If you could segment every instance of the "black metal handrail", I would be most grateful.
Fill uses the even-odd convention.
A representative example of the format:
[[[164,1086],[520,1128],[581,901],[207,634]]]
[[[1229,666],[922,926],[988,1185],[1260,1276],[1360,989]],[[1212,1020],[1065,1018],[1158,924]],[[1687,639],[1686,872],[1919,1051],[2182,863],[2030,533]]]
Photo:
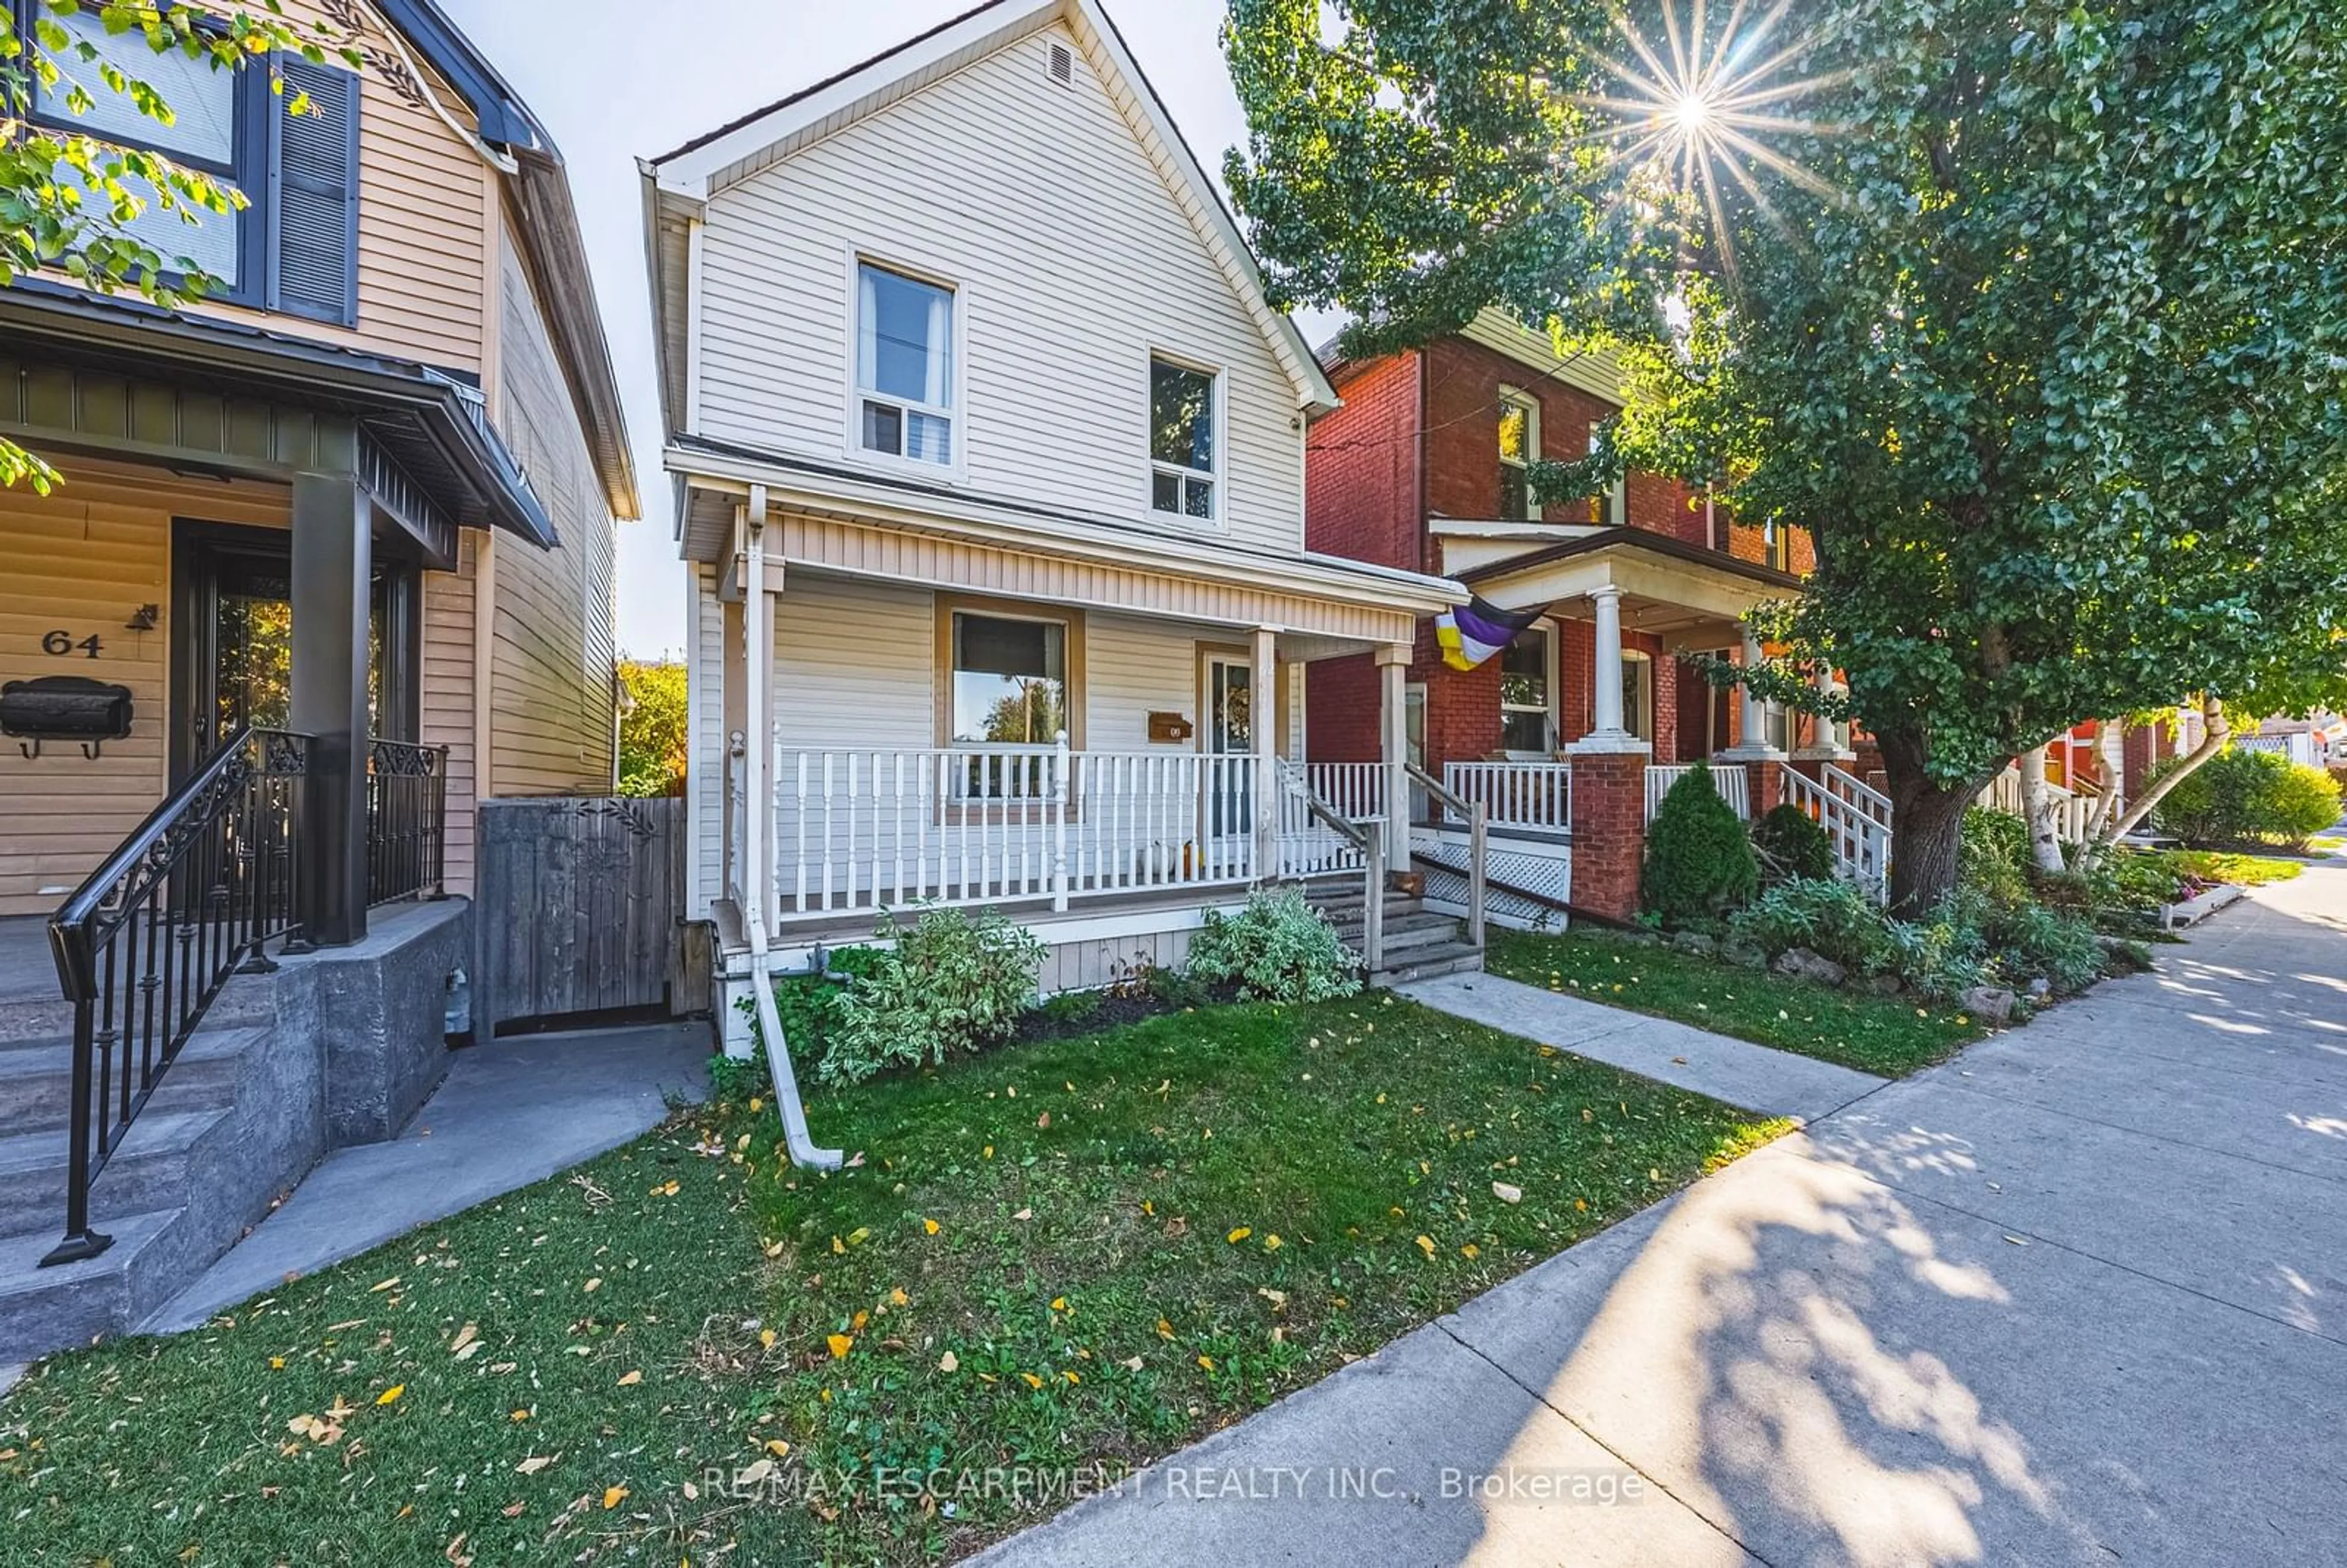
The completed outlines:
[[[289,732],[248,728],[239,730],[88,878],[48,923],[50,942],[66,999],[75,1006],[66,1234],[43,1266],[94,1258],[111,1244],[89,1225],[90,1187],[231,976],[242,968],[270,968],[263,944],[298,932],[309,738]]]
[[[439,898],[445,890],[448,748],[375,739],[369,749],[366,797],[368,900],[371,907],[406,898]]]

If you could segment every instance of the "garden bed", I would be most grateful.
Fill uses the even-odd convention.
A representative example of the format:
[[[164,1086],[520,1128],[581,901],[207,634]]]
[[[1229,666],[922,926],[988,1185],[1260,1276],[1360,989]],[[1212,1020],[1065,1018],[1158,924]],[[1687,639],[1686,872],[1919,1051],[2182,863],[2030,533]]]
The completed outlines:
[[[925,1562],[970,1550],[1323,1376],[1784,1131],[1774,1122],[1382,996],[1301,1006],[1218,1006],[810,1096],[815,1130],[861,1161],[830,1177],[789,1169],[771,1104],[723,1102],[584,1168],[425,1230],[170,1341],[131,1340],[49,1362],[0,1405],[0,1505],[46,1561],[349,1563]],[[984,1472],[1015,1468],[1029,1489],[985,1491]]]

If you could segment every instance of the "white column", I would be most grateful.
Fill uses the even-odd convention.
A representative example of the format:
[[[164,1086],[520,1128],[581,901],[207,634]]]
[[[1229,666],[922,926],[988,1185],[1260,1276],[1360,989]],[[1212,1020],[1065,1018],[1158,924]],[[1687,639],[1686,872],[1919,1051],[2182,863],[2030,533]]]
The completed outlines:
[[[1821,712],[1818,715],[1815,737],[1809,745],[1801,749],[1799,755],[1806,759],[1825,760],[1842,760],[1850,755],[1842,724]],[[1829,662],[1820,665],[1815,673],[1814,683],[1821,701],[1832,701],[1843,689]]]
[[[1250,733],[1254,760],[1255,879],[1263,880],[1276,875],[1280,799],[1276,764],[1278,753],[1276,629],[1259,626],[1253,634],[1250,703]]]
[[[1627,732],[1624,723],[1624,661],[1622,657],[1621,589],[1610,583],[1590,590],[1594,623],[1594,661],[1593,672],[1594,727],[1589,734],[1568,749],[1579,752],[1611,753],[1649,751],[1648,744]]]
[[[1399,874],[1409,872],[1410,850],[1409,812],[1411,790],[1407,769],[1409,757],[1407,700],[1407,678],[1413,650],[1404,643],[1381,648],[1377,656],[1381,676],[1381,758],[1384,769],[1386,810],[1386,857],[1389,869]]]
[[[1741,703],[1741,741],[1720,755],[1738,759],[1773,759],[1781,755],[1768,743],[1766,703],[1748,683],[1739,686]],[[1743,667],[1755,669],[1766,660],[1765,649],[1758,634],[1747,626],[1743,634]]]

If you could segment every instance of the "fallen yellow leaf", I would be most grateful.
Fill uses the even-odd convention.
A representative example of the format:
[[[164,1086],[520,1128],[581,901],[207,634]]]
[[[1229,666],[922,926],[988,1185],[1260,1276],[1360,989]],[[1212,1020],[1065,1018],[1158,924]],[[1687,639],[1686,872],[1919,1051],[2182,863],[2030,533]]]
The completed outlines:
[[[759,1336],[762,1348],[771,1349],[776,1342],[777,1336],[775,1331],[770,1328],[762,1330]]]
[[[766,1451],[777,1458],[785,1457],[791,1450],[791,1444],[785,1440],[777,1439],[769,1440],[765,1445]]]
[[[890,1306],[900,1307],[908,1305],[909,1297],[902,1287],[893,1287],[890,1296]]]
[[[869,1236],[869,1227],[858,1227],[846,1236],[846,1244],[850,1246],[861,1245]]]
[[[1276,1233],[1267,1235],[1264,1244],[1266,1251],[1275,1251],[1279,1250],[1283,1244],[1281,1239]]]
[[[1032,1373],[1022,1373],[1019,1375],[1027,1382],[1031,1389],[1039,1390],[1043,1387],[1043,1378]]]
[[[1064,1370],[1061,1375],[1069,1384],[1073,1385],[1079,1384],[1081,1380],[1079,1375],[1072,1370]]]
[[[1463,1255],[1471,1259],[1475,1258],[1480,1255],[1480,1248],[1472,1243],[1462,1245],[1460,1249]]]
[[[630,1495],[629,1489],[622,1486],[613,1486],[607,1489],[603,1496],[603,1507],[606,1512],[615,1509],[620,1501]]]
[[[1201,1368],[1210,1371],[1214,1369],[1215,1364],[1211,1356],[1202,1354],[1196,1358],[1197,1363]]]
[[[405,1392],[405,1385],[395,1385],[380,1395],[374,1402],[379,1407],[391,1405],[398,1400]]]
[[[1226,1240],[1233,1245],[1245,1241],[1253,1234],[1250,1226],[1239,1226],[1229,1232]]]
[[[1052,1311],[1065,1313],[1068,1309],[1068,1304],[1064,1296],[1053,1298],[1050,1305]]]
[[[938,1222],[933,1218],[925,1218],[923,1224],[927,1234],[932,1235],[938,1235],[941,1227]]]
[[[849,1353],[852,1348],[854,1341],[849,1336],[843,1334],[833,1334],[827,1337],[827,1344],[835,1359],[844,1359]]]
[[[1430,1236],[1420,1234],[1414,1242],[1430,1259],[1435,1255],[1436,1250],[1435,1245]]]
[[[761,1112],[763,1108],[763,1099],[759,1097],[753,1097],[749,1102],[749,1112],[754,1115]]]

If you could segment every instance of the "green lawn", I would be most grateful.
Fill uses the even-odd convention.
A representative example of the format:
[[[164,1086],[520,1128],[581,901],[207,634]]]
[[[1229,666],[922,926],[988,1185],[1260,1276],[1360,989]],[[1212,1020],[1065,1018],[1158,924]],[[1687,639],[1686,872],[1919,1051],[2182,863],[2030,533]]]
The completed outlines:
[[[1952,1006],[1833,989],[1580,928],[1560,937],[1494,929],[1487,965],[1491,971],[1522,982],[1649,1014],[1885,1076],[1902,1076],[1942,1060],[1986,1030]]]
[[[2203,881],[2256,886],[2293,879],[2303,875],[2306,862],[2267,856],[2209,850],[2179,849],[2158,852],[2160,858],[2181,873]]]
[[[736,1103],[691,1114],[620,1153],[281,1291],[196,1335],[119,1344],[52,1361],[0,1406],[0,1507],[44,1563],[287,1563],[917,1562],[967,1550],[1057,1510],[1077,1480],[1111,1480],[1325,1374],[1783,1131],[1717,1104],[1381,997],[1312,1008],[1224,1008],[994,1055],[811,1102],[817,1133],[863,1154],[861,1168],[817,1178],[781,1164],[773,1108]],[[1025,1494],[985,1471],[1034,1466]]]

